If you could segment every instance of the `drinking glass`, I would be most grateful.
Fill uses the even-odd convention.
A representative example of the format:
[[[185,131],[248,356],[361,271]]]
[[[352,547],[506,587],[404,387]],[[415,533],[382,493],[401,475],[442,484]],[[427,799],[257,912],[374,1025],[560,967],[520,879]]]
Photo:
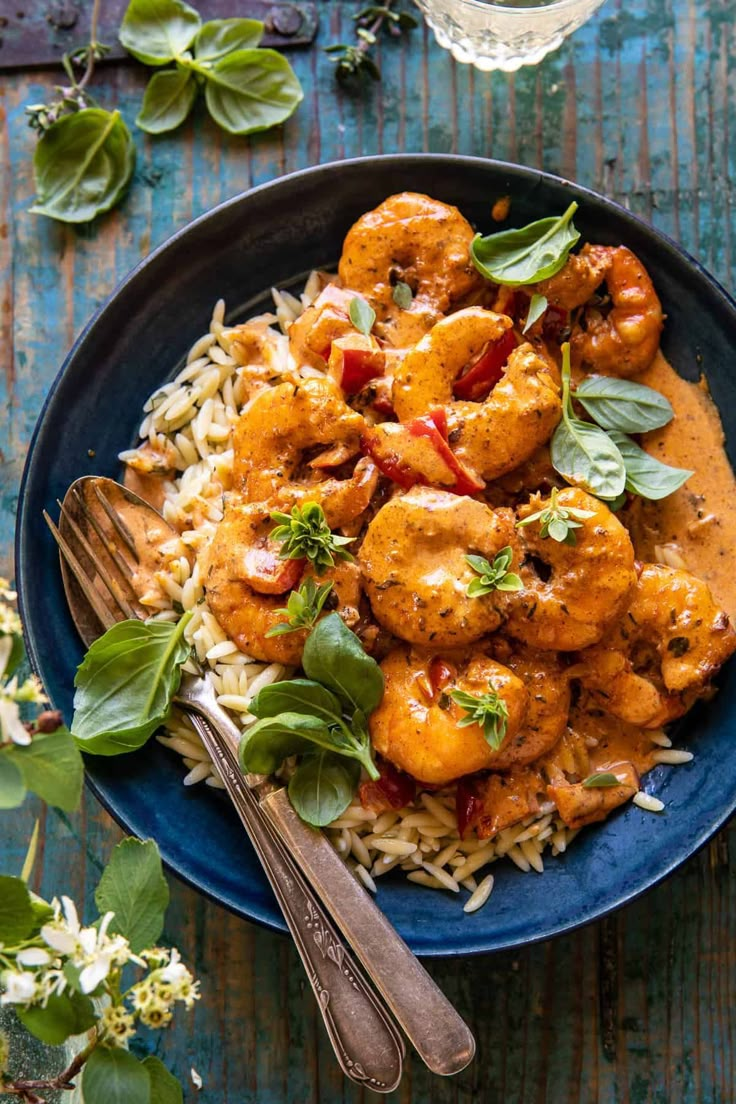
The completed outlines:
[[[433,31],[439,44],[450,51],[458,61],[475,65],[479,69],[513,71],[524,65],[538,63],[547,53],[558,48],[566,37],[586,21],[605,0],[415,0]]]

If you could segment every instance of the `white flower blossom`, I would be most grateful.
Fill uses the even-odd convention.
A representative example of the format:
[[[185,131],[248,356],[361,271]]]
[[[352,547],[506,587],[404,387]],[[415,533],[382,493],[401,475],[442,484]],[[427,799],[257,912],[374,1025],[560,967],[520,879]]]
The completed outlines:
[[[17,593],[11,590],[9,582],[6,578],[0,576],[0,599],[11,602],[15,601],[17,598]]]
[[[13,696],[16,702],[39,704],[44,704],[48,702],[48,698],[44,692],[43,687],[38,677],[32,674],[26,679],[24,683],[18,686],[17,679],[12,679],[12,684],[15,684]],[[11,683],[7,685],[6,690],[10,687]]]
[[[11,1004],[28,1005],[36,995],[36,979],[32,973],[25,971],[19,972],[8,970],[2,974],[0,981],[5,990],[0,997],[0,1005],[7,1005]]]
[[[0,687],[0,742],[6,742],[10,741],[18,745],[25,746],[31,743],[31,737],[21,719],[18,705],[14,699],[6,693],[6,688]]]
[[[141,962],[130,950],[128,941],[121,935],[109,936],[107,931],[114,914],[110,911],[103,917],[99,929],[81,927],[75,905],[68,897],[62,897],[62,905],[55,901],[55,919],[41,928],[41,937],[52,949],[65,956],[80,970],[79,987],[82,993],[88,994],[94,991],[107,977],[113,967],[122,966],[128,961]]]
[[[16,955],[16,961],[21,965],[27,967],[35,967],[49,965],[52,960],[51,955],[42,948],[30,947],[19,951]]]

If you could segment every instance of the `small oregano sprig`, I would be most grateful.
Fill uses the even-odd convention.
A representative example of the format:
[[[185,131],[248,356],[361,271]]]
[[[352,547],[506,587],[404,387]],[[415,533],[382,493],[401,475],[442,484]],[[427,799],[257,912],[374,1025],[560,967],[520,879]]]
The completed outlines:
[[[276,511],[271,513],[271,519],[280,523],[269,533],[272,539],[283,542],[279,558],[286,559],[307,559],[313,566],[317,575],[334,566],[335,559],[351,561],[355,558],[344,547],[355,539],[334,534],[328,525],[321,506],[313,502],[307,502],[300,506],[294,506],[289,514]]]
[[[573,545],[577,542],[574,530],[582,527],[582,522],[594,516],[592,511],[571,507],[561,506],[558,502],[559,489],[553,488],[551,492],[549,506],[532,514],[517,523],[517,528],[525,527],[537,521],[540,521],[540,537],[544,539],[551,538],[557,542]]]
[[[291,592],[285,608],[277,609],[275,612],[284,616],[286,620],[270,628],[265,635],[272,637],[306,629],[311,630],[315,626],[333,586],[331,581],[318,585],[310,575],[299,588]]]
[[[398,37],[419,25],[416,18],[405,10],[395,10],[394,0],[385,0],[384,3],[371,4],[357,12],[353,17],[356,24],[357,44],[337,43],[326,47],[325,51],[336,66],[335,75],[340,84],[351,83],[366,76],[378,82],[381,78],[380,70],[371,52],[383,30],[393,37]]]
[[[470,597],[480,597],[496,590],[510,592],[514,592],[523,589],[523,582],[517,574],[509,571],[513,557],[511,546],[505,546],[495,556],[492,563],[482,556],[474,555],[465,555],[466,561],[473,570],[479,577],[473,580],[467,585],[466,594]]]
[[[500,748],[506,736],[508,720],[508,709],[505,702],[494,688],[491,680],[489,680],[489,690],[481,695],[474,695],[462,690],[451,691],[449,697],[466,712],[466,716],[457,722],[457,727],[481,726],[485,738],[490,747],[496,750]]]
[[[26,109],[30,126],[41,135],[34,153],[33,163],[37,199],[29,211],[69,223],[87,222],[116,205],[125,193],[132,175],[135,162],[135,149],[131,135],[118,110],[110,112],[100,107],[87,91],[97,62],[109,50],[96,39],[100,0],[94,0],[91,16],[89,45],[64,55],[62,61],[70,85],[55,87],[60,97],[47,104],[34,104]]]
[[[33,675],[21,681],[17,673],[25,655],[23,643],[21,623],[15,608],[15,595],[6,580],[0,578],[0,809],[16,808],[22,804],[30,790],[49,804],[71,812],[79,805],[83,780],[83,765],[81,756],[59,713],[51,710],[43,710],[31,721],[24,721],[24,710],[31,706],[43,706],[47,700],[37,679]]]
[[[214,121],[229,133],[243,135],[265,130],[284,122],[294,111],[303,98],[301,85],[289,62],[277,51],[260,47],[265,25],[259,20],[243,18],[219,19],[203,23],[198,12],[182,0],[130,0],[120,30],[119,41],[136,59],[149,66],[159,67],[173,65],[154,74],[149,81],[136,124],[148,133],[158,134],[170,131],[182,124],[189,114],[200,90],[204,91],[206,106]]]
[[[150,1056],[141,1061],[126,1047],[141,1025],[153,1030],[168,1026],[178,1004],[191,1011],[199,997],[199,986],[176,950],[157,947],[170,895],[155,842],[124,839],[114,850],[94,895],[99,915],[89,926],[83,926],[74,902],[65,895],[48,903],[29,891],[26,883],[33,864],[35,834],[21,877],[0,875],[0,1005],[13,1007],[22,1025],[45,1045],[59,1046],[72,1036],[87,1033],[88,1043],[62,1073],[46,1080],[0,1074],[0,1093],[43,1104],[45,1093],[70,1089],[80,1073],[85,1104],[171,1104],[182,1099],[182,1086],[157,1057]],[[128,975],[131,966],[141,972],[134,980]]]

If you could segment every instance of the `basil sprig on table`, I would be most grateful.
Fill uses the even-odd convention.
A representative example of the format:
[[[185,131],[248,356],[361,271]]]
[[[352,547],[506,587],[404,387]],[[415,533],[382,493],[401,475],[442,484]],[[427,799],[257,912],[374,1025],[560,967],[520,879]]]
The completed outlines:
[[[87,107],[72,114],[64,115],[44,131],[34,152],[34,172],[37,197],[29,212],[71,223],[87,222],[116,205],[127,188],[135,165],[135,150],[129,130],[118,111],[109,112],[98,107]]]
[[[125,14],[119,36],[122,45],[143,64],[162,67],[173,62],[176,67],[154,74],[148,84],[136,124],[148,133],[164,133],[177,127],[187,118],[200,89],[204,89],[206,106],[215,122],[230,133],[243,135],[265,130],[283,122],[291,115],[303,98],[302,88],[289,62],[277,51],[259,47],[265,25],[258,20],[238,18],[215,20],[203,24],[197,11],[181,0],[131,0]]]
[[[308,637],[301,664],[307,677],[274,683],[259,691],[250,706],[251,713],[260,719],[245,733],[240,750],[240,763],[245,772],[270,774],[277,770],[286,758],[298,754],[302,759],[289,781],[288,791],[292,804],[302,819],[315,826],[324,826],[339,816],[350,803],[359,782],[361,765],[374,780],[379,774],[372,757],[367,718],[380,702],[385,686],[380,666],[364,650],[357,637],[335,612],[319,622]]]
[[[574,394],[598,425],[584,421],[574,414],[570,381],[570,346],[566,342],[562,347],[562,418],[553,435],[550,450],[553,467],[570,483],[617,507],[625,490],[651,500],[664,498],[682,486],[693,472],[663,464],[640,448],[627,434],[647,431],[666,425],[674,415],[667,398],[652,389],[631,381],[593,376],[585,380]],[[620,431],[626,425],[627,432]]]
[[[191,648],[184,638],[184,631],[193,614],[188,611],[177,623],[129,620],[115,624],[91,645],[78,669],[75,679],[74,715],[72,723],[72,733],[80,750],[100,755],[115,755],[139,749],[168,718],[173,697],[180,685],[182,665],[189,656]]]
[[[471,244],[471,258],[475,266],[483,276],[497,283],[513,287],[529,285],[552,277],[563,267],[573,246],[578,242],[580,235],[571,220],[578,206],[574,201],[561,216],[544,218],[520,228],[502,231],[483,237],[478,233]]]

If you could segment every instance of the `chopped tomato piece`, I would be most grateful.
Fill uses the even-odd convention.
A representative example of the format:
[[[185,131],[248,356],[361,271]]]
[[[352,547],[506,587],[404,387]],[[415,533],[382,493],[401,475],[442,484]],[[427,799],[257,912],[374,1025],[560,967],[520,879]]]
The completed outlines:
[[[476,791],[476,784],[474,778],[464,777],[458,781],[456,791],[456,812],[460,837],[463,839],[467,830],[473,827],[482,810],[482,801]]]
[[[276,545],[266,542],[248,547],[243,554],[241,578],[257,593],[279,595],[291,590],[297,585],[301,578],[305,564],[305,559],[280,559]]]
[[[385,370],[385,355],[375,339],[361,333],[351,333],[333,340],[329,353],[328,370],[331,377],[335,379],[347,395],[354,395],[370,380],[383,374]]]
[[[359,789],[360,803],[366,808],[379,812],[389,809],[399,809],[409,804],[414,799],[416,792],[416,782],[411,776],[393,766],[388,760],[382,760],[379,764],[380,776],[377,780],[362,783]]]
[[[570,312],[560,307],[553,305],[546,307],[542,322],[542,332],[545,339],[550,340],[561,341],[563,337],[564,332],[569,329],[570,321]]]
[[[438,409],[430,414],[406,424],[383,423],[365,431],[361,440],[363,451],[371,456],[381,472],[404,490],[418,484],[436,487],[458,494],[476,494],[485,484],[455,456],[447,441],[447,424],[444,410]]]
[[[432,660],[429,667],[429,673],[430,683],[434,694],[440,692],[454,680],[456,674],[453,666],[439,656],[435,656]]]
[[[468,371],[455,381],[453,389],[456,397],[462,400],[483,401],[502,376],[504,367],[510,354],[517,344],[513,330],[509,329],[495,342],[490,344]]]

